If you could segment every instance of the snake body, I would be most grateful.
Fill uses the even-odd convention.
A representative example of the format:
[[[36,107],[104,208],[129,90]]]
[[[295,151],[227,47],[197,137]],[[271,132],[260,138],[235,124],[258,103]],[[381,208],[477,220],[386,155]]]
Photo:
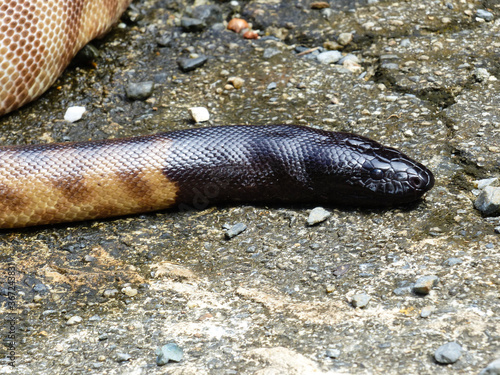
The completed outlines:
[[[418,200],[434,183],[432,173],[397,150],[383,146],[371,140],[351,134],[329,132],[293,125],[267,126],[237,126],[194,129],[134,138],[76,143],[0,147],[0,228],[11,228],[110,217],[163,209],[171,207],[200,209],[219,202],[306,202],[344,204],[360,206],[389,206]],[[92,39],[106,32],[129,4],[131,0],[5,0],[0,3],[0,116],[38,97],[53,83],[79,49]]]
[[[431,172],[399,151],[355,134],[330,132],[295,125],[270,125],[266,126],[225,126],[183,130],[155,135],[113,140],[6,147],[0,148],[0,227],[9,228],[102,218],[158,210],[172,207],[201,209],[218,202],[266,202],[277,203],[307,202],[364,206],[390,206],[416,201],[433,186],[434,180]]]
[[[132,0],[3,0],[0,4],[0,116],[17,108],[38,97],[52,85],[78,51],[91,40],[106,33],[127,7]]]

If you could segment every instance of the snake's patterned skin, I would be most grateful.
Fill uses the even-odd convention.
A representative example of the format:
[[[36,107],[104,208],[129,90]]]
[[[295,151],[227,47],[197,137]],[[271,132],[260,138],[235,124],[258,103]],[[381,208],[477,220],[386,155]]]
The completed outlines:
[[[91,40],[105,33],[117,20],[132,0],[1,0],[0,5],[0,116],[17,108],[38,97],[54,82],[78,51]]]
[[[184,130],[156,135],[124,139],[75,143],[0,147],[0,227],[9,228],[83,220],[131,214],[175,207],[182,209],[201,209],[218,202],[305,202],[343,204],[359,206],[389,206],[416,201],[433,186],[434,180],[431,172],[399,151],[381,145],[371,140],[351,134],[330,132],[295,125],[271,125],[267,126],[227,126]]]

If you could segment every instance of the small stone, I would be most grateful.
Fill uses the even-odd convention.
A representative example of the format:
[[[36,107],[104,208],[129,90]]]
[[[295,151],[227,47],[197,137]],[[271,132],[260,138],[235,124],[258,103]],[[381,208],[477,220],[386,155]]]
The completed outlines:
[[[238,77],[231,77],[229,78],[228,78],[227,82],[232,85],[235,89],[239,89],[243,86],[244,82],[244,81],[242,78]]]
[[[491,12],[481,9],[478,9],[476,13],[476,17],[481,18],[488,22],[492,21],[494,16],[493,15]]]
[[[494,228],[494,231],[496,234],[500,234],[500,226],[498,226]]]
[[[266,48],[263,53],[263,58],[265,59],[269,59],[277,55],[282,53],[281,50],[280,50],[276,48]]]
[[[477,82],[484,82],[489,80],[490,74],[487,69],[483,68],[476,68],[473,73],[473,75]]]
[[[479,189],[482,190],[483,190],[487,187],[486,186],[494,185],[498,180],[498,178],[494,177],[492,178],[488,178],[474,181],[475,186]]]
[[[267,86],[267,90],[273,90],[277,88],[277,86],[276,82],[272,82]]]
[[[116,289],[108,289],[103,292],[103,296],[107,298],[111,298],[116,296],[117,295],[119,291]]]
[[[206,25],[204,21],[196,18],[182,17],[181,20],[181,26],[185,31],[190,32],[195,32],[204,30],[206,27]]]
[[[400,296],[407,295],[411,293],[411,287],[409,286],[403,286],[405,287],[400,287],[393,290],[393,293],[398,296]]]
[[[83,320],[83,318],[79,316],[74,316],[70,318],[69,318],[66,323],[68,325],[75,325],[81,323]]]
[[[192,118],[196,123],[205,122],[209,120],[210,119],[210,115],[208,109],[204,107],[192,107],[188,109],[188,110]]]
[[[223,22],[222,9],[217,5],[200,5],[193,8],[191,15],[192,17],[203,20],[208,24],[212,24],[219,23]]]
[[[85,254],[84,261],[89,263],[95,261],[96,259],[95,257],[87,254],[86,256]]]
[[[483,215],[488,216],[492,216],[500,214],[500,187],[486,186],[485,188],[479,195],[474,203],[475,208],[479,210]]]
[[[482,370],[479,374],[480,375],[500,375],[500,358],[499,358],[488,364],[487,367]]]
[[[208,60],[207,56],[202,55],[196,58],[186,58],[180,59],[178,60],[178,64],[180,68],[183,72],[187,72],[192,71],[200,67],[205,64]]]
[[[132,297],[138,294],[138,293],[137,289],[135,289],[129,286],[126,287],[122,289],[122,293],[130,297]]]
[[[157,357],[156,362],[159,367],[166,364],[170,361],[179,362],[183,359],[183,349],[174,343],[170,343],[156,349],[156,353]]]
[[[317,59],[320,63],[325,64],[332,64],[338,62],[342,57],[342,56],[341,52],[334,50],[333,51],[329,51],[323,52],[317,55]]]
[[[320,1],[318,2],[314,2],[310,4],[311,9],[321,9],[330,8],[330,4],[327,2]]]
[[[258,32],[253,30],[248,30],[243,34],[243,38],[248,39],[259,39],[260,37]]]
[[[351,60],[345,60],[342,65],[343,65],[344,68],[351,72],[356,74],[361,73],[363,69],[362,68],[359,64]]]
[[[393,102],[397,101],[399,97],[395,95],[389,95],[384,97],[384,100],[388,102]]]
[[[86,111],[85,107],[79,106],[74,106],[67,108],[66,112],[64,116],[64,120],[65,120],[72,123],[80,120],[85,112]]]
[[[379,66],[383,69],[390,70],[397,70],[399,69],[399,65],[396,63],[383,63]]]
[[[360,293],[362,294],[357,294],[352,297],[352,301],[351,302],[354,308],[362,308],[366,307],[371,299],[372,298],[368,295],[364,293]]]
[[[406,38],[401,40],[400,45],[402,47],[409,47],[411,46],[411,42],[410,39]]]
[[[159,35],[155,40],[159,47],[170,47],[172,44],[172,36],[170,35]]]
[[[350,33],[341,33],[338,37],[337,39],[338,43],[344,46],[348,45],[352,40],[353,39],[353,35]]]
[[[246,20],[238,18],[234,18],[230,20],[227,26],[227,29],[233,31],[237,33],[239,33],[243,30],[249,28],[249,25]]]
[[[41,283],[38,283],[34,285],[33,290],[34,291],[38,293],[43,293],[48,291],[48,287],[45,285]]]
[[[457,362],[461,356],[462,352],[462,347],[458,343],[454,342],[450,342],[439,347],[436,351],[434,355],[435,360],[439,363],[444,364],[451,364]]]
[[[333,293],[335,290],[335,286],[333,285],[327,285],[325,288],[326,293]]]
[[[419,277],[413,287],[413,291],[418,294],[420,294],[427,295],[433,287],[434,287],[438,284],[439,280],[438,276],[432,275],[427,276]]]
[[[343,48],[340,44],[335,41],[327,41],[323,43],[323,47],[327,50],[339,50]]]
[[[448,259],[443,262],[443,265],[448,266],[452,266],[463,263],[462,259],[458,258],[455,258],[453,257]]]
[[[330,212],[321,207],[317,207],[312,210],[311,211],[307,220],[307,226],[311,226],[315,225],[324,221],[331,216]]]
[[[230,239],[238,235],[247,229],[247,226],[243,223],[238,223],[226,230],[225,235],[227,239]]]
[[[337,277],[340,277],[347,273],[351,267],[351,265],[349,264],[342,264],[335,268],[335,270],[333,270],[333,275]]]
[[[125,92],[128,99],[133,100],[145,100],[151,96],[153,92],[154,88],[154,81],[143,81],[145,82],[132,83],[132,82],[128,83],[127,87],[125,88]]]
[[[426,306],[422,308],[420,315],[423,318],[427,318],[434,312],[435,308],[432,306]]]
[[[347,61],[351,61],[355,63],[360,63],[360,62],[359,58],[355,55],[351,54],[347,54],[347,55],[342,57],[337,63],[338,64],[343,64]]]
[[[325,355],[330,358],[337,358],[339,357],[341,353],[340,350],[336,349],[327,349]]]
[[[116,356],[116,361],[119,362],[123,362],[128,361],[132,358],[130,354],[124,353],[117,353]]]
[[[246,250],[247,253],[249,253],[253,254],[257,252],[257,248],[254,246],[249,246]]]

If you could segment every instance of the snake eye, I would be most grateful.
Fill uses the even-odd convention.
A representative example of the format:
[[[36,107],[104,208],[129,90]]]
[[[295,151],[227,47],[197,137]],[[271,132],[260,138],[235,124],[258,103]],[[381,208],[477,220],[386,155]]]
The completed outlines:
[[[381,169],[375,168],[370,171],[370,177],[375,180],[379,180],[383,178],[384,177],[384,173]]]

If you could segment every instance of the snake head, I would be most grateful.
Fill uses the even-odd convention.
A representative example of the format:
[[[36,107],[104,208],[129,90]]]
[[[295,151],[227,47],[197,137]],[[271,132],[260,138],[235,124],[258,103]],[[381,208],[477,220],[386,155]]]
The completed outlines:
[[[374,141],[360,136],[342,133],[343,139],[336,139],[338,148],[327,151],[327,160],[323,159],[323,163],[328,164],[328,171],[323,183],[327,185],[326,179],[330,179],[330,188],[328,194],[333,197],[332,201],[349,205],[378,207],[383,206],[391,206],[413,202],[419,199],[434,186],[434,177],[431,171],[424,166],[397,150],[389,147],[385,147]]]

